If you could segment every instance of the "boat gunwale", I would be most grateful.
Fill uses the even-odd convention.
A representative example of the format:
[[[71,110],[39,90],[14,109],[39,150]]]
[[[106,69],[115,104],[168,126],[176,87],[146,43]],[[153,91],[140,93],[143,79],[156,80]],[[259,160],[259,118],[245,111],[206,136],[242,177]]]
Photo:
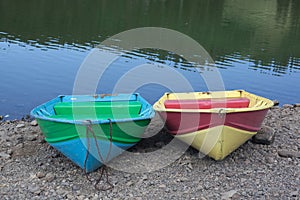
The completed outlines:
[[[252,93],[247,92],[244,90],[228,90],[224,91],[219,91],[199,92],[178,93],[165,93],[153,106],[154,110],[158,112],[166,112],[195,113],[216,113],[225,114],[230,113],[245,112],[249,112],[261,110],[265,110],[270,108],[274,105],[273,101],[270,100]],[[168,99],[168,95],[172,94],[175,95],[181,95],[199,93],[205,94],[212,93],[222,93],[220,92],[228,93],[232,92],[236,92],[243,93],[250,96],[254,96],[259,99],[266,103],[264,104],[266,105],[261,106],[241,108],[220,108],[200,109],[183,109],[169,108],[165,108],[164,101]],[[212,100],[215,97],[211,97]]]
[[[71,102],[72,98],[77,98],[79,97],[88,99],[92,102],[103,102],[108,101],[103,98],[102,94],[98,95],[60,95],[55,98],[48,101],[38,106],[31,110],[30,115],[36,118],[36,119],[62,123],[74,124],[78,125],[97,124],[119,123],[130,122],[137,121],[148,120],[154,117],[155,112],[152,108],[151,104],[150,104],[138,93],[134,93],[130,94],[121,94],[113,95],[103,94],[109,97],[110,102],[127,101],[131,101],[131,98],[135,96],[135,100],[140,102],[142,104],[141,111],[138,115],[139,117],[128,118],[114,119],[115,118],[109,119],[101,119],[99,120],[95,119],[89,120],[85,119],[83,120],[69,119],[51,118],[52,115],[45,110],[46,107],[51,107],[51,105],[61,102]],[[62,98],[67,98],[67,101],[63,101]],[[83,99],[76,102],[85,102]],[[37,113],[39,112],[43,113],[40,115]],[[93,97],[95,101],[91,101]],[[120,97],[115,99],[114,97]],[[143,106],[145,106],[143,111]]]

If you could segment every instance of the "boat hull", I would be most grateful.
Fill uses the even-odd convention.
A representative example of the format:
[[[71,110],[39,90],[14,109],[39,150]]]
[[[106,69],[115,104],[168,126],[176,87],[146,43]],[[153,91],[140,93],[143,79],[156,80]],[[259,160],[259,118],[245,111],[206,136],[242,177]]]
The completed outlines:
[[[257,133],[257,132],[248,131],[242,130],[228,126],[217,126],[201,130],[186,134],[177,135],[174,137],[190,145],[194,148],[206,155],[216,160],[221,160],[231,153]]]
[[[274,103],[270,100],[242,90],[234,90],[232,91],[202,92],[180,93],[167,93],[163,96],[154,104],[154,108],[165,122],[166,127],[169,133],[175,137],[185,142],[203,153],[217,160],[221,160],[258,132],[269,109]]]
[[[86,133],[87,125],[91,126],[95,133],[96,131],[98,139],[109,139],[110,135],[110,123],[95,124],[89,125],[91,124],[81,124],[67,123],[52,121],[37,119],[37,121],[45,137],[45,140],[52,143],[80,137],[84,137]],[[112,122],[112,137],[113,141],[124,143],[135,143],[141,140],[140,136],[144,133],[145,129],[150,122],[150,118],[145,120],[130,121],[118,122]]]
[[[108,161],[116,157],[121,154],[127,149],[136,144],[134,143],[124,143],[112,142],[112,144],[107,140],[96,139],[92,138],[86,139],[88,138],[76,138],[74,139],[58,142],[53,143],[49,142],[50,145],[59,151],[65,156],[88,173],[93,171],[100,167],[104,164],[106,164],[102,162]],[[98,153],[96,142],[100,150],[101,158]],[[111,144],[111,149],[109,148]],[[88,156],[86,155],[88,151]]]
[[[31,111],[31,115],[35,117],[43,134],[47,142],[79,166],[89,172],[93,171],[135,144],[141,139],[141,136],[155,114],[151,105],[137,93],[133,94],[99,95],[75,95],[59,96],[35,108]],[[101,155],[105,159],[100,159]],[[96,148],[98,143],[99,149]],[[101,152],[100,156],[98,150]],[[87,157],[87,151],[89,152]]]
[[[169,133],[173,134],[171,135],[183,134],[205,129],[218,126],[223,125],[243,130],[253,132],[257,132],[260,128],[263,121],[269,109],[262,110],[250,111],[246,112],[230,113],[223,114],[215,113],[190,112],[186,113],[182,112],[158,112],[162,118],[166,123],[166,127]]]

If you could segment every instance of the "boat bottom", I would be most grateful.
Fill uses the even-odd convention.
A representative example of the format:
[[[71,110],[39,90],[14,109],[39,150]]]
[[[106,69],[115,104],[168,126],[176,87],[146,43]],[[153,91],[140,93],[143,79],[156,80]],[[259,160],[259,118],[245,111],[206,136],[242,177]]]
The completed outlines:
[[[252,132],[239,129],[227,126],[222,125],[190,133],[179,135],[175,135],[175,137],[190,145],[196,149],[204,154],[209,156],[216,160],[221,160],[231,153],[257,133],[258,132]]]
[[[65,156],[87,172],[91,172],[102,166],[104,164],[102,161],[108,162],[115,157],[119,155],[129,148],[137,143],[124,143],[112,142],[111,149],[110,149],[110,140],[101,140],[97,139],[95,142],[94,138],[76,138],[74,139],[53,143],[49,143],[50,145],[59,151]],[[88,144],[89,142],[89,152],[87,157]],[[98,145],[100,151],[99,153],[97,149],[97,145]],[[98,142],[96,146],[96,141]]]

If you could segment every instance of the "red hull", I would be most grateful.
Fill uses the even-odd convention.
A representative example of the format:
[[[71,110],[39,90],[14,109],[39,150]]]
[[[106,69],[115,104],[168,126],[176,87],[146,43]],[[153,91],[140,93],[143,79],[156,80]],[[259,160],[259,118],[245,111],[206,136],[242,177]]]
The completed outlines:
[[[264,119],[269,109],[264,109],[262,110],[251,111],[243,112],[237,112],[224,114],[212,113],[190,112],[158,112],[161,116],[166,122],[166,126],[169,132],[174,135],[188,133],[221,125],[225,125],[246,131],[250,131],[255,132],[259,130]]]

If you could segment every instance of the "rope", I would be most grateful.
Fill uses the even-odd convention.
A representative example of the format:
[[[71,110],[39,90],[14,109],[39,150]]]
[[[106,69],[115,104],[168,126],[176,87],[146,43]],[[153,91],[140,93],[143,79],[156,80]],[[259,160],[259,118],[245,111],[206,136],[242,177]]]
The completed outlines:
[[[108,160],[111,152],[112,146],[112,123],[111,119],[108,118],[110,129],[110,144],[109,149],[107,155],[105,159],[103,159],[96,137],[96,135],[93,129],[92,128],[92,124],[90,120],[88,120],[89,123],[86,128],[87,147],[86,158],[85,156],[84,166],[85,172],[86,172],[86,164],[88,159],[90,148],[89,132],[91,132],[95,142],[98,155],[99,155],[100,160],[103,164],[103,165],[100,170],[100,177],[97,179],[95,184],[94,185],[95,189],[98,190],[104,191],[112,189],[114,186],[109,181],[109,177],[107,168],[105,164]],[[110,187],[105,188],[103,187],[99,188],[98,185],[102,179],[102,178],[105,172],[106,182],[109,186]],[[92,180],[89,178],[88,174],[89,173],[85,173],[87,178],[92,184]]]

